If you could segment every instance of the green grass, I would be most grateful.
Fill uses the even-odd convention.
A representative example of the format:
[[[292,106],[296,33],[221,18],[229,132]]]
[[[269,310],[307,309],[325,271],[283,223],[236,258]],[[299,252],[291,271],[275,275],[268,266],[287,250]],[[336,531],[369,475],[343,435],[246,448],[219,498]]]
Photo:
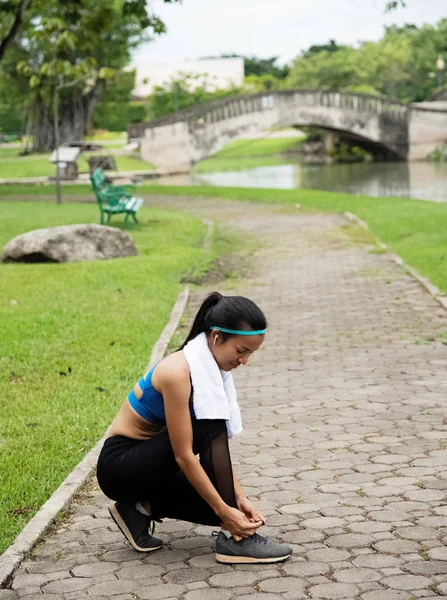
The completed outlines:
[[[8,179],[34,177],[51,176],[55,174],[55,168],[53,164],[49,162],[49,154],[47,155],[18,156],[0,159],[0,179]]]
[[[49,196],[55,197],[56,191],[55,184],[38,183],[40,184],[6,184],[0,185],[0,198],[13,197],[14,199],[24,197]],[[63,184],[61,186],[64,195],[92,195],[92,189],[90,184]]]
[[[206,159],[196,164],[193,168],[193,172],[197,174],[213,172],[236,171],[267,166],[276,166],[291,163],[288,159],[277,156],[269,156],[265,157],[261,157],[225,158],[212,158]]]
[[[269,138],[241,140],[236,141],[228,145],[211,157],[200,162],[195,165],[193,171],[197,173],[215,172],[224,171],[241,170],[265,166],[275,166],[289,163],[288,158],[279,156],[282,152],[291,152],[299,149],[306,137],[300,138]]]
[[[118,171],[125,171],[148,170],[154,170],[154,165],[148,162],[141,160],[129,157],[123,156],[115,156]]]
[[[140,213],[141,224],[130,231],[139,251],[138,257],[114,260],[64,264],[1,264],[0,290],[0,553],[5,549],[35,512],[105,431],[135,381],[145,370],[152,347],[167,321],[184,277],[207,268],[215,250],[206,258],[201,250],[206,228],[201,221],[186,214],[143,207]],[[13,237],[28,230],[70,223],[97,222],[97,206],[82,204],[68,204],[56,207],[53,203],[5,202],[1,203],[0,248]]]
[[[49,160],[50,154],[18,156],[18,149],[6,149],[0,148],[0,179],[51,176],[55,176],[55,166]],[[130,157],[124,156],[115,156],[115,159],[118,171],[152,170],[154,167],[151,163]],[[88,172],[88,165],[85,155],[81,155],[78,161],[78,166],[79,172]],[[5,150],[9,151],[3,157],[1,151]]]
[[[19,147],[10,147],[12,148],[4,147],[0,147],[0,159],[18,157],[20,152],[23,149]]]
[[[105,151],[116,149],[121,149],[125,147],[126,146],[126,142],[125,141],[121,142],[120,141],[116,142],[109,142],[105,141],[101,144]]]
[[[306,138],[304,137],[267,138],[239,140],[229,144],[213,156],[223,158],[233,158],[257,156],[264,156],[278,154],[284,152],[297,150]]]
[[[87,136],[83,139],[90,141],[96,141],[119,140],[127,140],[127,132],[123,132],[101,131],[103,132],[98,132],[92,135]]]

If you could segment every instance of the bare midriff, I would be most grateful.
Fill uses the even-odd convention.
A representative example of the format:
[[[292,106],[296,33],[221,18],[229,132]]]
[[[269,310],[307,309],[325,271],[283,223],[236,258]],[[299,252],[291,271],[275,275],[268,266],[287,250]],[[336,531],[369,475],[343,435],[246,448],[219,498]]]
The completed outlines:
[[[131,406],[127,399],[126,399],[116,416],[112,424],[108,433],[108,437],[119,435],[133,439],[142,440],[150,439],[165,429],[167,425],[154,424],[149,422],[140,416]]]

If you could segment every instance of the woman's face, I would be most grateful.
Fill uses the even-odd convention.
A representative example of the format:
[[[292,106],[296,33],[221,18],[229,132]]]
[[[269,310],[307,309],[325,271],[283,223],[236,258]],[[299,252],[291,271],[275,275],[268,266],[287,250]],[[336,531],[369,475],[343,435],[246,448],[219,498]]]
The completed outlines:
[[[236,368],[240,365],[246,365],[251,355],[260,347],[264,340],[265,334],[249,336],[239,335],[234,335],[224,341],[221,333],[217,331],[213,331],[210,336],[209,341],[209,347],[220,369],[226,371],[230,371]]]

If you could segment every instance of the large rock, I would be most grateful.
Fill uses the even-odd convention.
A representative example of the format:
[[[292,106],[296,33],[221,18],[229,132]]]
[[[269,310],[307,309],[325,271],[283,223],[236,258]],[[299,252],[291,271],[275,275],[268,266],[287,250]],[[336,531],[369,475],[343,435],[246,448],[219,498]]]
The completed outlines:
[[[24,262],[28,263],[55,262],[70,262],[118,258],[137,255],[135,244],[128,234],[116,228],[94,224],[79,224],[34,230],[13,238],[5,247],[1,258],[2,262]]]

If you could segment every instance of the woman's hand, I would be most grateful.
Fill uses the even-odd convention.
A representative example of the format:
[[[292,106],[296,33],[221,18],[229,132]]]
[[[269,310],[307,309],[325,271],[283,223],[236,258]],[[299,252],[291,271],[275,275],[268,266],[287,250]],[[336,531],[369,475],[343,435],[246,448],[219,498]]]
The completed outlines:
[[[243,512],[249,521],[254,523],[255,522],[262,521],[265,525],[265,519],[260,510],[245,496],[237,499],[238,509]]]
[[[254,534],[259,527],[263,524],[263,520],[250,519],[240,510],[228,506],[220,515],[223,523],[223,527],[232,534],[236,541],[238,541],[242,538],[246,538]]]

